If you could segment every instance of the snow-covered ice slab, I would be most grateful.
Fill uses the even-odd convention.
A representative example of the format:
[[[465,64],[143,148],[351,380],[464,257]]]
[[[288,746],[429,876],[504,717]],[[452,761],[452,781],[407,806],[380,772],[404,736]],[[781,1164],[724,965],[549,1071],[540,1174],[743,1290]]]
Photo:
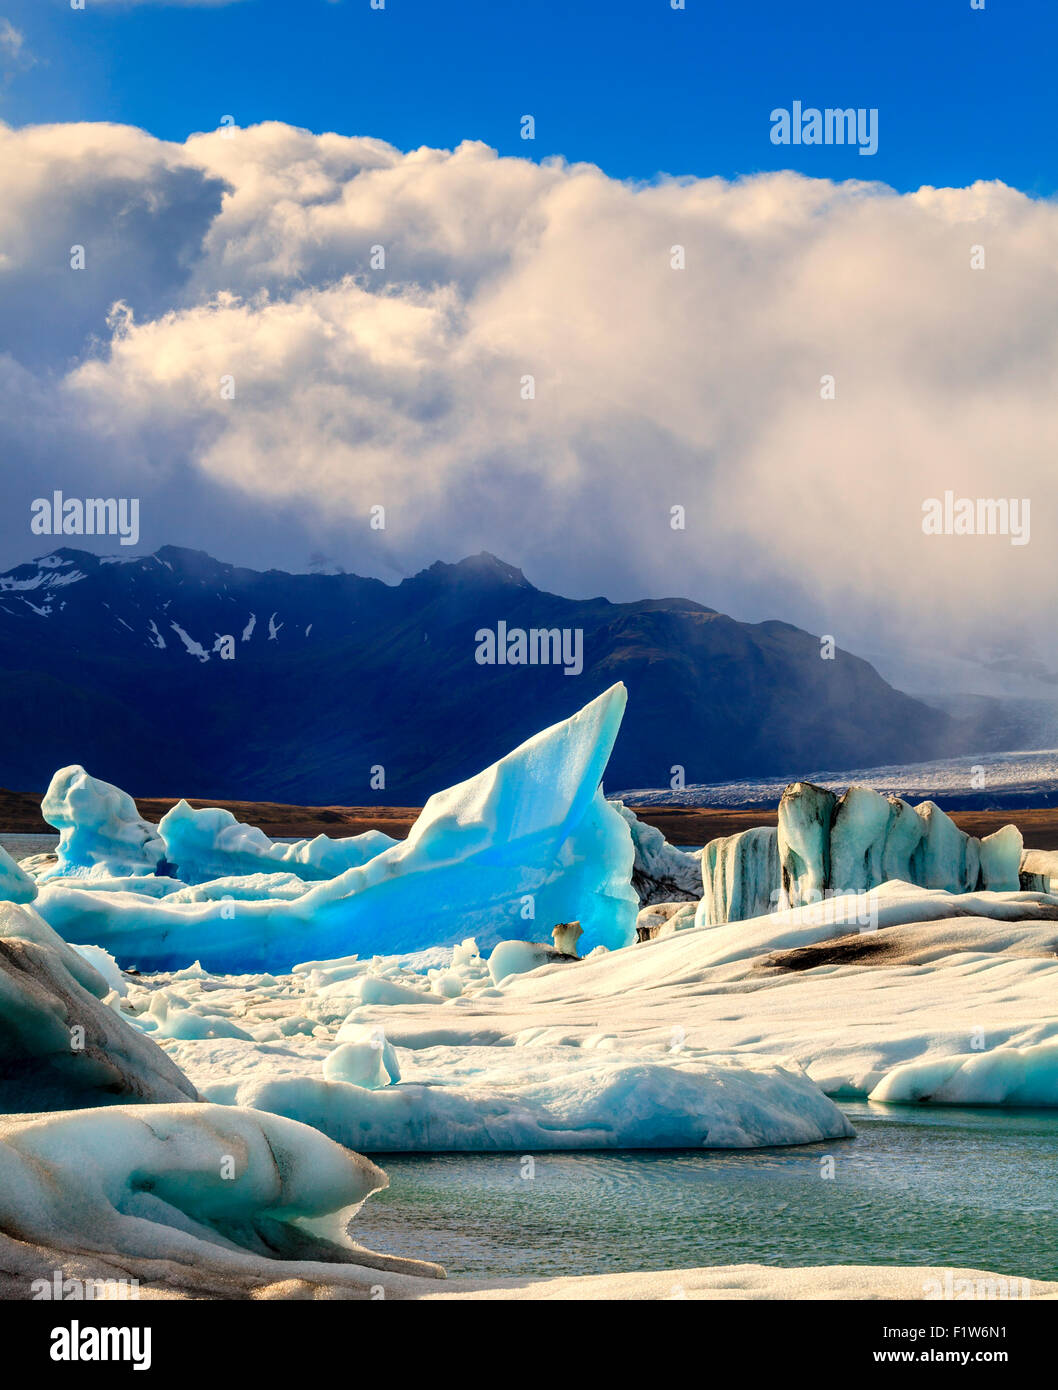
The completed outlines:
[[[1027,1107],[1058,1107],[1058,1038],[1032,1047],[1004,1047],[911,1062],[890,1070],[870,1095],[871,1100],[890,1103],[927,1103],[941,1105],[973,1105]]]
[[[210,971],[283,970],[308,957],[333,958],[357,951],[411,951],[475,936],[483,948],[508,938],[547,936],[555,923],[579,919],[583,928],[582,951],[623,946],[633,940],[638,900],[630,884],[634,852],[628,825],[602,795],[601,779],[621,722],[627,691],[618,683],[565,721],[539,733],[473,778],[430,798],[405,841],[292,899],[237,900],[235,892],[196,902],[77,890],[61,880],[47,880],[37,903],[42,915],[67,939],[103,945],[124,965],[152,971],[179,968],[197,960]]]
[[[308,882],[332,879],[400,842],[378,830],[369,830],[359,835],[337,839],[323,835],[293,843],[273,842],[261,829],[239,822],[231,812],[222,808],[194,809],[182,799],[160,821],[158,830],[175,873],[184,883],[197,885],[212,880],[241,875],[271,874],[287,871]]]
[[[605,1049],[444,1047],[421,1053],[401,1054],[402,1083],[374,1088],[301,1076],[219,1083],[206,1095],[301,1120],[351,1148],[366,1152],[413,1151],[528,1151],[585,1149],[744,1148],[808,1143],[851,1136],[854,1131],[841,1111],[797,1067],[739,1065],[719,1059],[684,1059],[663,1053],[630,1055]]]
[[[56,867],[46,876],[65,877],[139,875],[154,874],[165,855],[165,847],[155,827],[141,818],[131,797],[120,789],[88,775],[82,766],[72,765],[55,772],[41,806],[43,818],[60,832]]]

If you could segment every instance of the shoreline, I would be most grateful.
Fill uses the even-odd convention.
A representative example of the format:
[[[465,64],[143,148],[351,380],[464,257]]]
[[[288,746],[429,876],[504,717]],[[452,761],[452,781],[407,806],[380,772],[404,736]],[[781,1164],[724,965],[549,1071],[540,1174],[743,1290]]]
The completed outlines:
[[[406,838],[422,807],[394,806],[304,806],[276,802],[186,797],[194,809],[215,807],[229,810],[240,821],[260,828],[271,838],[312,838],[321,833],[339,839],[376,829],[398,839]],[[660,805],[641,806],[628,803],[641,821],[659,829],[672,846],[701,846],[718,837],[727,836],[757,826],[776,826],[777,809],[758,810]],[[1058,807],[959,811],[947,812],[962,831],[981,838],[1012,822],[1022,831],[1025,849],[1052,849],[1058,842]],[[0,827],[9,834],[53,834],[55,830],[44,821],[39,808],[43,793],[14,792],[0,787]],[[134,797],[140,816],[155,824],[180,798],[174,797]]]

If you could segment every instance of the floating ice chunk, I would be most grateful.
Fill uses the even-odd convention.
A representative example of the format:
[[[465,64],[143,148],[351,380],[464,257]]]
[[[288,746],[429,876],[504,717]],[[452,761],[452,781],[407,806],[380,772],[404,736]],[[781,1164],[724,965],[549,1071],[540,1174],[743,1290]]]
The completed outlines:
[[[951,892],[971,891],[978,886],[980,867],[979,842],[960,830],[941,808],[931,801],[925,801],[914,808],[926,827],[924,837],[912,856],[913,881],[927,888],[941,888]]]
[[[148,1016],[137,1021],[152,1037],[185,1041],[230,1038],[252,1041],[252,1035],[224,1016],[201,1012],[192,1008],[171,1008],[166,1011],[163,1017],[155,1019]]]
[[[194,884],[239,875],[252,875],[287,870],[295,872],[300,880],[315,881],[333,878],[368,861],[375,855],[400,842],[374,829],[348,838],[333,839],[323,835],[290,844],[272,841],[261,829],[239,822],[230,811],[220,808],[193,809],[182,799],[162,819],[157,828],[166,846],[166,856],[184,882]]]
[[[882,857],[882,873],[880,881],[896,880],[912,882],[912,856],[926,833],[926,823],[908,802],[896,797],[889,797],[890,811]]]
[[[140,818],[133,799],[117,787],[92,777],[78,764],[56,771],[42,802],[42,818],[60,832],[56,867],[48,877],[97,875],[110,876],[154,874],[165,857],[165,848],[156,827]]]
[[[1058,851],[1034,849],[1023,850],[1020,866],[1019,886],[1030,891],[1053,892],[1058,891]]]
[[[782,889],[786,903],[795,907],[808,902],[817,901],[828,887],[830,880],[830,832],[838,797],[831,791],[807,782],[798,782],[787,787],[782,796],[778,810],[778,850],[781,868]]]
[[[884,849],[891,816],[891,807],[886,798],[867,786],[855,785],[849,787],[837,802],[830,830],[830,868],[827,888],[838,893],[864,891],[878,885],[883,879]]]
[[[1023,851],[1023,837],[1021,831],[1011,823],[980,839],[979,848],[981,881],[985,889],[993,891],[1017,891],[1020,886],[1020,868]]]
[[[428,1084],[403,1083],[374,1090],[307,1077],[247,1080],[237,1087],[237,1103],[300,1119],[357,1151],[536,1151],[587,1148],[734,1148],[807,1143],[854,1134],[845,1116],[802,1071],[763,1063],[751,1069],[720,1060],[673,1060],[595,1048],[465,1048],[463,1070],[451,1078],[443,1071]]]
[[[36,881],[16,863],[2,846],[0,846],[0,900],[20,904],[30,903],[36,898],[38,892]]]
[[[1000,1047],[987,1051],[920,1059],[894,1067],[870,1093],[870,1100],[891,1103],[926,1102],[939,1105],[970,1105],[1047,1107],[1058,1106],[1058,1041],[1051,1040],[1034,1046],[1022,1047]]]
[[[672,902],[655,904],[642,909],[637,918],[636,927],[638,941],[659,939],[673,934],[678,931],[690,929],[696,925],[696,915],[701,905],[688,902]]]
[[[472,937],[466,939],[461,943],[453,947],[452,958],[452,964],[453,968],[469,964],[480,959],[477,941]]]
[[[310,956],[328,960],[357,951],[413,951],[462,940],[470,930],[482,946],[491,947],[524,921],[527,934],[543,923],[581,920],[584,949],[631,943],[638,903],[630,883],[634,851],[628,826],[603,797],[600,783],[627,700],[623,685],[615,685],[569,719],[539,733],[478,776],[430,798],[405,841],[290,901],[198,902],[153,901],[128,894],[99,895],[59,885],[42,891],[39,911],[67,938],[97,942],[123,962],[147,971],[178,968],[197,958],[211,971],[284,970]]]
[[[703,892],[694,925],[707,926],[749,919],[775,910],[781,881],[777,830],[770,827],[754,827],[744,831],[712,841],[703,850],[701,861]]]
[[[491,953],[488,963],[489,974],[494,984],[499,984],[510,976],[526,973],[552,963],[570,963],[572,958],[545,944],[516,940],[507,940],[499,943]]]
[[[555,949],[563,955],[574,957],[578,956],[578,942],[583,933],[583,929],[578,921],[556,924],[551,933]]]
[[[395,1048],[385,1039],[384,1030],[377,1025],[365,1026],[347,1022],[339,1031],[337,1037],[338,1047],[324,1060],[323,1077],[328,1082],[343,1082],[369,1089],[377,1089],[400,1081],[401,1075]]]
[[[643,822],[621,800],[610,803],[628,824],[632,837],[635,853],[632,872],[632,883],[643,906],[663,901],[684,900],[698,901],[702,894],[702,868],[699,855],[683,851],[668,843],[659,829]]]
[[[424,988],[414,987],[375,975],[367,975],[362,978],[356,992],[362,1005],[393,1005],[410,1003],[433,1005],[441,1002],[438,998]]]

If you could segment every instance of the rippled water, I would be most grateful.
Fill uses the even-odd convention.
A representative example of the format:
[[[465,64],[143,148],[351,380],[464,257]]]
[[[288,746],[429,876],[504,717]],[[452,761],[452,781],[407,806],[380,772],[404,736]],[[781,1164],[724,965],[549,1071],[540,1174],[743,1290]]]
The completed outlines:
[[[541,1276],[753,1262],[787,1266],[842,1263],[951,1264],[1034,1278],[1058,1279],[1058,1114],[1046,1112],[900,1108],[844,1104],[859,1137],[829,1144],[739,1152],[537,1154],[533,1178],[523,1177],[521,1155],[383,1156],[378,1160],[390,1176],[390,1190],[370,1199],[353,1226],[354,1237],[375,1249],[438,1260],[452,1276]],[[821,1177],[821,1158],[834,1157],[834,1180]]]

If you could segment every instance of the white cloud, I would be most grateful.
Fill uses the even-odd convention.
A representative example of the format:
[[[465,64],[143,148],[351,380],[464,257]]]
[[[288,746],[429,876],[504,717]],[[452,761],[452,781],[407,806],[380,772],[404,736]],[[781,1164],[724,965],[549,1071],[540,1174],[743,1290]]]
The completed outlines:
[[[1058,423],[1052,404],[1058,365],[1057,207],[995,183],[898,195],[880,185],[830,183],[789,174],[623,185],[591,167],[501,159],[481,144],[403,154],[383,142],[266,126],[200,135],[177,147],[120,127],[62,127],[2,133],[14,189],[0,216],[0,307],[26,283],[43,299],[34,370],[51,341],[62,410],[75,420],[92,458],[104,440],[114,467],[141,471],[144,487],[182,468],[198,487],[252,499],[329,547],[344,527],[349,567],[379,571],[365,517],[375,501],[388,508],[387,543],[409,566],[486,547],[523,565],[535,581],[585,592],[687,594],[743,615],[787,617],[853,646],[876,627],[899,639],[976,642],[1038,632],[1050,642]],[[1033,542],[922,536],[922,501],[950,489],[959,495],[1031,497]],[[43,272],[69,241],[99,238],[97,280]],[[686,532],[669,529],[670,506],[687,508]],[[820,400],[820,377],[835,375],[836,400]],[[986,270],[971,270],[971,246],[985,246]],[[670,268],[672,245],[686,247],[686,270]],[[371,269],[374,245],[386,247],[386,271]],[[221,399],[220,378],[235,377],[235,400]],[[523,375],[535,377],[536,400],[521,399]],[[89,332],[108,343],[85,355]],[[130,314],[105,318],[119,298]]]
[[[8,57],[19,58],[23,51],[24,45],[24,36],[7,18],[0,19],[0,47]]]

